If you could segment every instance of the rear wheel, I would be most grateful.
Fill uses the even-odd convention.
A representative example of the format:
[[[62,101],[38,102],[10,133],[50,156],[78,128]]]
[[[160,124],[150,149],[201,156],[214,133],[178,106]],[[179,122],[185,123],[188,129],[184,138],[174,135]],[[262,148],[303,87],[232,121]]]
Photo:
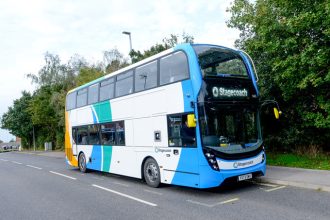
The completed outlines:
[[[144,164],[144,177],[146,181],[147,184],[152,187],[157,188],[160,184],[160,171],[157,162],[152,158],[148,158]]]
[[[84,173],[86,173],[87,168],[86,167],[86,159],[84,153],[80,153],[79,156],[78,162],[79,170]]]

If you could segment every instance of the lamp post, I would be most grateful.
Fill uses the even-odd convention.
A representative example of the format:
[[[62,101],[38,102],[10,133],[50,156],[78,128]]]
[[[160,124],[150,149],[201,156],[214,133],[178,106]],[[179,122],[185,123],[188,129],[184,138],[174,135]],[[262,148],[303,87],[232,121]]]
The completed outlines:
[[[33,141],[34,151],[36,151],[35,138],[35,133],[34,124],[33,127]]]
[[[131,32],[125,31],[124,31],[121,33],[129,36],[130,46],[130,53],[132,50],[132,45],[131,36]]]

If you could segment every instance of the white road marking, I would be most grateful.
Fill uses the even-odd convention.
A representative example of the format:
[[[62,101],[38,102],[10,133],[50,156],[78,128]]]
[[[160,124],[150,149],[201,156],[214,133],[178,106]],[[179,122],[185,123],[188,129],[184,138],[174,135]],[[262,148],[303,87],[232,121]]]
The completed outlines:
[[[158,195],[162,195],[162,193],[149,190],[145,190],[143,191],[147,192]]]
[[[92,178],[99,180],[105,180],[102,178],[92,176]]]
[[[251,181],[247,181],[253,183],[254,184],[263,186],[272,187],[278,187],[279,185],[272,184],[266,183],[262,183]]]
[[[119,186],[131,187],[129,185],[118,182],[111,182],[112,184],[121,185]]]
[[[278,187],[266,190],[264,191],[269,192],[281,189],[287,187],[285,186],[280,186]]]
[[[240,199],[238,198],[232,198],[234,199],[230,199],[219,203],[222,204],[231,203],[232,202],[237,201]]]
[[[238,199],[240,198],[235,198],[231,199],[223,201],[213,204],[208,204],[204,203],[191,200],[188,200],[186,201],[194,204],[201,205],[206,207],[210,207],[211,208],[216,206],[219,205],[230,203],[236,201],[240,200]]]
[[[213,205],[208,204],[195,201],[191,200],[185,200],[188,202],[199,205],[209,207],[213,207]]]
[[[98,185],[92,184],[92,186],[109,192],[119,195],[123,197],[125,197],[136,201],[142,203],[155,207],[158,205],[153,203],[134,197],[129,195],[116,191],[103,187]]]
[[[0,159],[1,160],[7,162],[9,161],[5,159]]]
[[[11,161],[12,163],[22,165],[22,163],[14,161]]]
[[[42,168],[31,165],[25,165],[28,167],[36,169],[41,170]]]
[[[58,175],[64,177],[74,180],[76,180],[76,178],[63,174],[52,171],[49,171],[50,173]]]

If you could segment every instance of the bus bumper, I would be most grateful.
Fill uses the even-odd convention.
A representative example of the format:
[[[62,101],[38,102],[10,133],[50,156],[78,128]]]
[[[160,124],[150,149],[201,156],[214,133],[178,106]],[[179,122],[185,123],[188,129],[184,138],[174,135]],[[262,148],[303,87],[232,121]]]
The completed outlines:
[[[228,170],[224,170],[216,171],[212,169],[209,165],[203,166],[200,167],[200,181],[199,188],[208,188],[217,187],[221,185],[225,180],[230,179],[236,178],[241,175],[252,173],[253,177],[253,178],[257,176],[264,176],[266,173],[266,158],[263,162],[250,167],[245,168]]]

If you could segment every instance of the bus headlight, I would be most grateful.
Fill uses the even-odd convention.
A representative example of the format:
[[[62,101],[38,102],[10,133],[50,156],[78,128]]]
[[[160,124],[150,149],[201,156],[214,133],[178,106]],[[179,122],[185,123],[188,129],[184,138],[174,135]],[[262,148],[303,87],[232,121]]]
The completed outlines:
[[[262,162],[261,162],[262,164],[265,160],[265,153],[262,153]]]
[[[219,171],[219,167],[218,166],[217,161],[214,154],[211,152],[206,152],[204,153],[207,160],[212,169],[217,170],[215,171]]]

